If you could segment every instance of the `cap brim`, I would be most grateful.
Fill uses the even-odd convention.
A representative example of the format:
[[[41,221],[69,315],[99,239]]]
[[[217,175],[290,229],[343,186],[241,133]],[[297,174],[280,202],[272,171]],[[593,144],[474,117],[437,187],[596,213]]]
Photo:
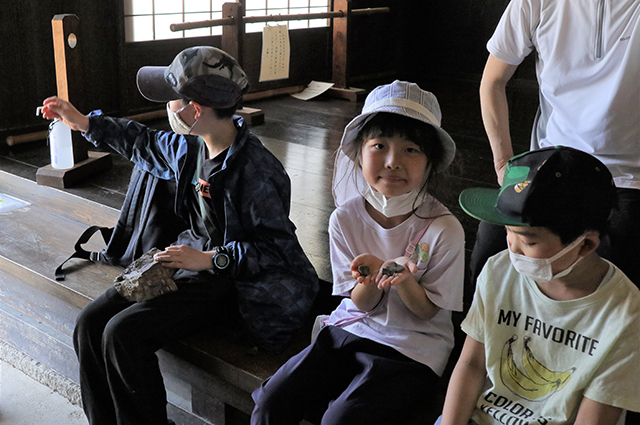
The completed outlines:
[[[146,66],[139,69],[136,78],[138,89],[142,96],[151,101],[160,102],[166,102],[182,98],[182,96],[173,89],[165,80],[164,73],[167,67],[165,66]]]
[[[465,189],[459,196],[459,203],[463,210],[470,216],[479,220],[498,225],[517,226],[529,226],[528,224],[520,222],[504,216],[497,211],[496,204],[499,192],[499,189],[479,188]]]

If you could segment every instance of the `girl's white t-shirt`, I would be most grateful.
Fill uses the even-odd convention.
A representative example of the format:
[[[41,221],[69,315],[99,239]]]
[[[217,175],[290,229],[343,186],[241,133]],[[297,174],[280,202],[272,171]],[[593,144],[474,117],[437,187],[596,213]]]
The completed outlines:
[[[417,245],[421,259],[418,263],[418,271],[413,275],[423,287],[428,298],[441,309],[431,320],[419,319],[405,306],[395,287],[389,287],[381,303],[369,317],[364,317],[342,327],[349,332],[391,347],[410,358],[428,366],[438,375],[442,375],[454,342],[451,311],[461,311],[463,299],[464,261],[464,233],[461,224],[442,204],[430,197],[417,211],[418,216],[413,215],[395,228],[385,229],[372,219],[365,209],[365,199],[356,197],[332,212],[329,225],[331,261],[333,273],[333,294],[347,296],[356,283],[351,274],[350,263],[356,256],[366,253],[372,254],[385,261],[403,256],[408,245],[425,227],[427,220],[419,217],[435,217]],[[350,298],[345,298],[329,318],[330,325],[361,316],[365,313],[358,310]]]

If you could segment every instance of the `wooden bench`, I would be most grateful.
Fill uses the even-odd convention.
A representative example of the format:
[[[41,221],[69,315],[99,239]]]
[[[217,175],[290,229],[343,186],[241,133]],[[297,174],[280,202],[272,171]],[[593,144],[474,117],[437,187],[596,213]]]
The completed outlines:
[[[72,334],[77,314],[89,302],[107,289],[121,270],[117,267],[74,260],[65,267],[69,272],[65,281],[57,282],[53,276],[55,268],[70,255],[77,237],[90,225],[113,226],[119,211],[60,190],[39,186],[35,182],[0,171],[0,191],[30,203],[28,207],[0,214],[0,295],[0,339],[71,380],[78,383],[78,366],[72,343]],[[198,424],[247,424],[254,404],[249,394],[292,355],[298,352],[310,342],[310,323],[284,352],[275,356],[255,352],[246,347],[224,341],[205,334],[194,335],[160,351],[158,355],[167,390],[169,415],[182,425]],[[312,315],[330,312],[340,300],[329,295],[331,275],[328,254],[328,219],[333,206],[330,193],[331,167],[331,154],[325,150],[287,143],[262,136],[263,143],[281,159],[291,177],[293,197],[291,217],[298,229],[297,233],[302,245],[321,278],[322,294]],[[444,380],[438,399],[426,401],[424,413],[414,423],[428,423],[440,409],[446,385]],[[88,249],[97,250],[103,246],[97,235],[88,245]]]
[[[0,295],[0,339],[71,380],[78,383],[78,366],[72,343],[72,334],[77,314],[89,302],[107,289],[122,269],[116,267],[76,259],[67,264],[67,279],[58,283],[53,276],[54,269],[73,251],[73,244],[88,225],[113,226],[119,211],[59,190],[38,185],[34,182],[0,171],[0,192],[28,202],[28,206],[0,214]],[[298,334],[292,345],[284,352],[275,356],[254,352],[247,347],[219,340],[205,334],[193,336],[158,352],[168,394],[170,416],[183,424],[204,424],[247,423],[253,404],[249,394],[290,357],[309,343],[310,327]],[[320,255],[310,255],[320,270],[328,264]],[[88,245],[88,249],[97,250],[103,246],[97,235]],[[323,281],[323,292],[327,294],[329,283]],[[297,211],[298,216],[305,217],[304,212]],[[321,274],[326,278],[326,268]],[[331,297],[324,297],[331,304]]]

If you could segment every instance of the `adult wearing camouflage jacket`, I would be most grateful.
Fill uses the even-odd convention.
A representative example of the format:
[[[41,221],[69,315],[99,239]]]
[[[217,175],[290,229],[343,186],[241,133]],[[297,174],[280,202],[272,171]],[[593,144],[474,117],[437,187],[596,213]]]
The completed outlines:
[[[238,101],[248,87],[245,75],[232,57],[213,47],[194,47],[181,52],[169,67],[142,68],[138,75],[139,90],[150,100],[169,100],[167,111],[173,132],[154,130],[133,121],[107,117],[97,110],[85,117],[69,103],[55,97],[46,99],[43,112],[46,118],[62,118],[72,129],[83,131],[86,138],[97,146],[109,146],[144,170],[161,179],[176,181],[176,212],[188,225],[175,244],[154,257],[166,266],[177,270],[174,278],[179,290],[147,301],[133,303],[125,300],[112,288],[90,303],[80,314],[74,335],[74,342],[79,359],[83,405],[91,424],[167,424],[165,391],[155,352],[164,346],[203,329],[241,327],[260,348],[279,351],[300,327],[307,316],[318,290],[317,276],[298,242],[293,223],[289,220],[290,200],[290,181],[282,165],[249,130],[241,118],[233,115]]]

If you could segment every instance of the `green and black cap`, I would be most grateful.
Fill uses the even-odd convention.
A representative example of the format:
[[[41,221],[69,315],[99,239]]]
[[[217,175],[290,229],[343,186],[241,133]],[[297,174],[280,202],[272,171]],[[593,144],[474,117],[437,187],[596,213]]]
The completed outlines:
[[[508,162],[504,176],[503,184],[500,189],[474,188],[465,190],[460,194],[459,203],[465,212],[476,219],[499,225],[516,226],[553,226],[564,225],[580,221],[587,223],[606,221],[612,209],[617,203],[617,195],[611,174],[605,165],[596,158],[582,151],[567,147],[557,146],[528,152],[514,157]]]

